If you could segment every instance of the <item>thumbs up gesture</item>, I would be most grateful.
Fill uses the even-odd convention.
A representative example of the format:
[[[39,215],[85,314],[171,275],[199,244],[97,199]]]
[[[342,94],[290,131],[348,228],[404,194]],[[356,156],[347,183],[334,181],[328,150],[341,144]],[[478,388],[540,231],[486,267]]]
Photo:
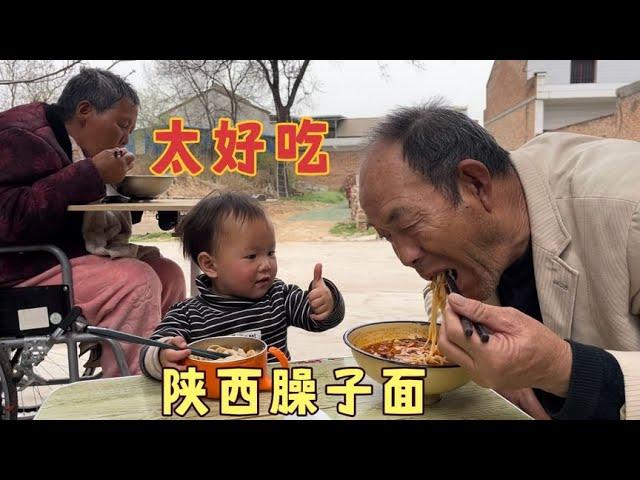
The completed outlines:
[[[310,316],[313,321],[323,321],[330,315],[334,308],[334,300],[330,290],[325,283],[322,277],[322,264],[315,264],[314,272],[314,276],[310,291],[308,296],[312,312]]]

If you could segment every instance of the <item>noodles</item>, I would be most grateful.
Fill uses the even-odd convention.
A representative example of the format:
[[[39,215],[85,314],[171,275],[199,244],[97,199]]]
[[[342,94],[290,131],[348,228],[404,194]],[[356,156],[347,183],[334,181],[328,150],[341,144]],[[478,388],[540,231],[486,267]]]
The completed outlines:
[[[196,355],[189,356],[194,359],[208,361],[221,362],[225,362],[239,360],[253,356],[257,353],[255,350],[251,349],[245,352],[244,349],[238,347],[232,348],[227,348],[217,345],[211,345],[205,350],[218,353],[228,353],[229,356],[215,360],[206,358],[200,357]]]
[[[444,309],[447,294],[446,287],[445,274],[440,272],[425,290],[425,300],[427,300],[427,294],[431,291],[431,307],[428,311],[430,321],[426,338],[417,335],[375,343],[364,348],[365,351],[380,357],[414,365],[444,365],[448,363],[446,358],[439,352],[437,344],[438,337],[437,318]]]
[[[422,337],[416,337],[414,338],[407,338],[397,339],[376,343],[368,346],[364,348],[365,351],[380,357],[405,363],[415,365],[445,365],[446,359],[440,355],[437,349],[432,353],[430,344],[426,338]]]
[[[441,357],[445,363],[446,362],[445,358],[441,356],[437,348],[438,331],[437,328],[437,318],[440,313],[444,311],[447,293],[446,290],[445,272],[440,272],[430,284],[430,290],[432,295],[431,302],[430,323],[426,342],[430,344],[430,357]]]

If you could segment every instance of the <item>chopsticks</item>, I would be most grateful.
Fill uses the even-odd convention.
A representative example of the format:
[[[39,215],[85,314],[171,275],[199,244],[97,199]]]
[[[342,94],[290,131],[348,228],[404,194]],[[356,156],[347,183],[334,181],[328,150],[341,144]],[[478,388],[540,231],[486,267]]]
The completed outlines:
[[[100,327],[86,326],[86,332],[92,334],[104,337],[131,343],[153,346],[163,349],[185,350],[177,346],[138,336]],[[214,352],[211,351],[188,347],[192,354],[206,358],[215,360],[228,357],[230,354]]]
[[[462,324],[465,336],[470,337],[473,333],[474,327],[477,332],[482,342],[487,343],[490,335],[489,332],[484,325],[473,322],[464,316],[460,315],[460,320]],[[457,286],[455,277],[452,270],[447,270],[445,276],[447,287],[450,293],[454,293],[461,294]]]

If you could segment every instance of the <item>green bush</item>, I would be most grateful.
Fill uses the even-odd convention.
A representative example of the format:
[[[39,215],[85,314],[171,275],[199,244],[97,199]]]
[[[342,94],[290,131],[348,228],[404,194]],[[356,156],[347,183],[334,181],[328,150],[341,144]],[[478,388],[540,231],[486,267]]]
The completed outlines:
[[[150,233],[131,235],[130,241],[134,243],[137,242],[151,242],[174,241],[178,241],[178,238],[173,236],[171,232],[150,232]]]
[[[355,236],[372,235],[376,234],[376,230],[372,228],[368,228],[365,230],[358,230],[355,222],[340,222],[335,225],[331,228],[330,233],[337,236]]]
[[[340,203],[346,201],[346,198],[343,192],[339,191],[334,191],[331,190],[327,191],[311,192],[301,195],[292,197],[292,199],[299,201],[312,201],[326,203],[331,204],[335,204]]]

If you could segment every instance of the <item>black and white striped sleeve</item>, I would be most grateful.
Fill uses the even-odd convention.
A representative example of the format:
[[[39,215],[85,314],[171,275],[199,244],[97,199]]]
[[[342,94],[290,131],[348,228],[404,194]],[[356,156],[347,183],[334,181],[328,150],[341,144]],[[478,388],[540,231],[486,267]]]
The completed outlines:
[[[191,340],[190,324],[188,320],[187,309],[178,307],[176,307],[168,311],[161,323],[156,328],[150,339],[157,339],[167,337],[179,336],[184,338],[188,344]]]
[[[154,332],[151,336],[151,339],[165,341],[174,336],[180,336],[190,343],[190,334],[188,318],[186,314],[186,310],[181,306],[176,306],[167,313],[162,321],[156,328]],[[162,376],[162,368],[159,357],[160,349],[154,346],[144,346],[140,352],[140,362],[141,370],[146,376],[160,380]]]

